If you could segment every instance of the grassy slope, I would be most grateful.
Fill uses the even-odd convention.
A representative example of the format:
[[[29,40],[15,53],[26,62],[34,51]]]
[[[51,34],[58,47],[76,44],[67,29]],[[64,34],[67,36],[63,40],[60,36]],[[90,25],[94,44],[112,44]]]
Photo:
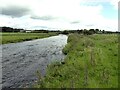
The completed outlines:
[[[52,36],[57,34],[55,33],[2,33],[0,34],[1,38],[0,36],[0,41],[3,41],[1,42],[0,43],[1,44],[14,43],[24,41],[28,41],[34,39],[44,38],[47,37]]]
[[[41,88],[39,87],[54,88],[96,88],[117,88],[118,86],[118,42],[117,35],[100,35],[84,36],[76,34],[77,35],[71,34],[73,35],[69,35],[68,42],[68,43],[64,49],[63,50],[64,53],[67,54],[66,59],[65,57],[65,62],[53,64],[48,67],[48,72],[45,78],[39,78],[39,81],[34,87]],[[39,83],[41,82],[42,80],[42,83]]]

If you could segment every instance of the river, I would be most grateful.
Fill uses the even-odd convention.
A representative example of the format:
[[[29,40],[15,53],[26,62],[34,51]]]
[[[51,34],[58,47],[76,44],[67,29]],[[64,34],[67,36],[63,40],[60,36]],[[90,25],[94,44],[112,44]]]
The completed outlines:
[[[48,38],[40,39],[29,41],[17,43],[5,44],[0,46],[1,48],[2,46],[2,52],[1,51],[0,54],[2,53],[2,86],[4,88],[22,88],[26,86],[29,86],[33,84],[37,81],[37,78],[36,71],[39,71],[43,77],[46,73],[46,69],[47,65],[54,61],[59,61],[63,60],[65,56],[62,52],[63,47],[67,44],[67,36],[65,35],[59,35],[57,36],[53,36]]]

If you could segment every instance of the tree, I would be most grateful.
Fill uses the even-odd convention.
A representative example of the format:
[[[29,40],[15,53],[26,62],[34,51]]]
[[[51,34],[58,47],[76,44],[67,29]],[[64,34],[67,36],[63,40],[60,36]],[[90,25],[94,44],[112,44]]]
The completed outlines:
[[[102,33],[105,33],[105,30],[103,30]]]
[[[94,29],[90,29],[89,31],[91,34],[95,34],[96,33]]]
[[[99,31],[99,29],[95,29],[95,33],[98,33]]]

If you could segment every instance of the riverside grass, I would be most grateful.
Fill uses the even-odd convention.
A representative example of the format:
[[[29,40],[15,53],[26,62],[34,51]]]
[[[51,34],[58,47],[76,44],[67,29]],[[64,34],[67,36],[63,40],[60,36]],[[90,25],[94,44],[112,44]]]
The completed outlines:
[[[64,62],[56,62],[53,64],[49,65],[47,69],[47,73],[45,77],[39,77],[38,83],[34,85],[34,88],[118,88],[118,38],[117,34],[104,34],[86,35],[74,34],[70,34],[68,38],[68,43],[63,50],[63,51],[66,55]]]
[[[0,33],[0,42],[1,40],[0,44],[2,44],[15,43],[25,41],[29,41],[30,40],[43,38],[57,35],[57,34],[53,32],[48,32],[50,33]]]

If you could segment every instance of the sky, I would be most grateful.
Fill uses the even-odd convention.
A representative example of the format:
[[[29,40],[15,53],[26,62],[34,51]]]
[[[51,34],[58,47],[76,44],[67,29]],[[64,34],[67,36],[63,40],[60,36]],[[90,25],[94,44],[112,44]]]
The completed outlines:
[[[6,26],[16,28],[20,28],[32,30],[36,29],[40,29],[59,30],[66,30],[91,29],[91,28],[104,30],[109,31],[118,31],[118,4],[119,0],[0,0],[0,26]]]

